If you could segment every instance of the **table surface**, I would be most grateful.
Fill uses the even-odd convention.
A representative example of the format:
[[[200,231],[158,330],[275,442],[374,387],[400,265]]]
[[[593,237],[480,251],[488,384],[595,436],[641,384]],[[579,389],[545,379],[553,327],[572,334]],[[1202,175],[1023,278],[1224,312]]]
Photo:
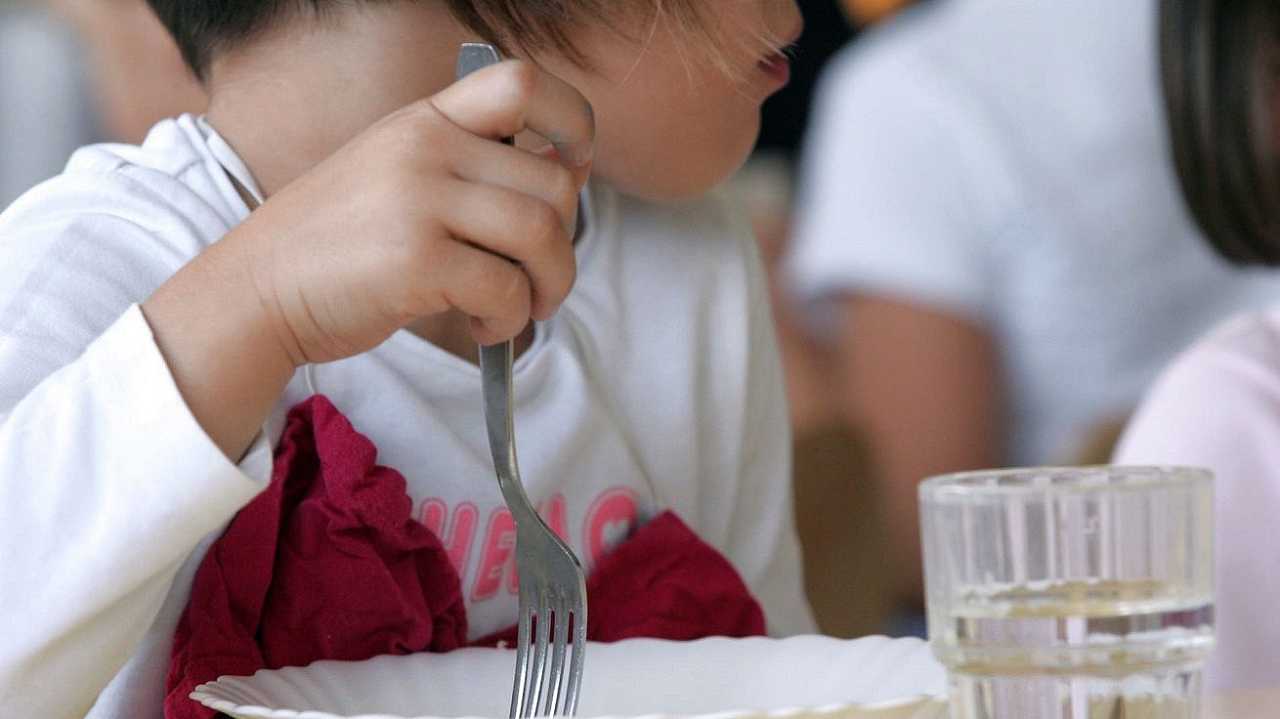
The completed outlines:
[[[1207,697],[1206,704],[1205,719],[1269,719],[1280,715],[1280,688],[1273,689],[1237,692]]]

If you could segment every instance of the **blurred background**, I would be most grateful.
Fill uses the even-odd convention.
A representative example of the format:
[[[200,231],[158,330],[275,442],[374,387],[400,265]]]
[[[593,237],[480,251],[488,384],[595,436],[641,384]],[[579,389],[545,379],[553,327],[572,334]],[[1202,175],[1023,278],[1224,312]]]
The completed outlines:
[[[842,636],[924,633],[915,490],[920,479],[938,473],[1009,465],[1105,463],[1129,415],[1162,365],[1225,315],[1276,301],[1280,282],[1272,272],[1236,270],[1216,259],[1202,242],[1180,199],[1169,154],[1158,82],[1155,0],[800,0],[808,25],[794,53],[792,85],[767,103],[759,149],[727,187],[750,213],[771,278],[794,429],[796,514],[804,548],[808,591],[824,632]],[[75,147],[97,141],[137,142],[158,118],[202,110],[206,99],[142,0],[0,0],[0,208],[60,169]]]

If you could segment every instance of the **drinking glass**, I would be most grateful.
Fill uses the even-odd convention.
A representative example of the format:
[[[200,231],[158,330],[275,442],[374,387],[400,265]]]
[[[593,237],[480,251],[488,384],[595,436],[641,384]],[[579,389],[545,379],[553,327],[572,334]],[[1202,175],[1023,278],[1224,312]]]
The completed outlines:
[[[1037,468],[961,473],[928,479],[920,488],[929,636],[934,653],[948,669],[952,719],[1102,719],[1151,716],[1166,719],[1199,718],[1201,667],[1213,645],[1212,475],[1195,467],[1113,467]]]

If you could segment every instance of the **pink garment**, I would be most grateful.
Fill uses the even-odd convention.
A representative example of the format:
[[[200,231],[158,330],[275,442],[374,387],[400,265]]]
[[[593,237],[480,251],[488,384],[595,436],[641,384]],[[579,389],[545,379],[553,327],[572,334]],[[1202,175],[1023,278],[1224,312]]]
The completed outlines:
[[[1263,688],[1280,685],[1280,627],[1275,608],[1280,605],[1280,559],[1275,550],[1280,504],[1280,310],[1240,318],[1207,337],[1181,357],[1160,378],[1133,419],[1114,458],[1118,463],[1202,466],[1215,473],[1214,549],[1216,647],[1206,667],[1205,682],[1210,691]]]

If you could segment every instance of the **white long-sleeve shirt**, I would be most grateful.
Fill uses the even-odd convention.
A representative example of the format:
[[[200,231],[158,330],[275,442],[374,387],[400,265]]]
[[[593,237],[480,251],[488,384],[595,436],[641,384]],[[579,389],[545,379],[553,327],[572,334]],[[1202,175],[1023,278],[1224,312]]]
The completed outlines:
[[[215,131],[193,117],[158,124],[142,146],[95,146],[76,153],[64,174],[32,191],[0,216],[0,657],[0,706],[19,715],[47,717],[159,717],[172,634],[203,552],[232,516],[266,484],[285,411],[314,392],[324,393],[379,449],[378,462],[402,472],[419,518],[441,536],[462,576],[472,635],[479,636],[509,625],[516,615],[511,556],[514,531],[494,480],[482,417],[478,368],[404,331],[367,354],[298,371],[246,459],[235,466],[211,443],[182,401],[138,305],[174,272],[248,216],[226,170],[255,192],[251,176]],[[802,633],[814,628],[803,596],[791,505],[787,414],[763,277],[748,229],[715,197],[682,206],[649,205],[593,183],[586,206],[587,229],[575,248],[580,272],[575,290],[554,319],[538,325],[533,346],[515,363],[516,429],[523,476],[531,496],[589,565],[644,518],[669,507],[730,559],[765,608],[772,634]]]

